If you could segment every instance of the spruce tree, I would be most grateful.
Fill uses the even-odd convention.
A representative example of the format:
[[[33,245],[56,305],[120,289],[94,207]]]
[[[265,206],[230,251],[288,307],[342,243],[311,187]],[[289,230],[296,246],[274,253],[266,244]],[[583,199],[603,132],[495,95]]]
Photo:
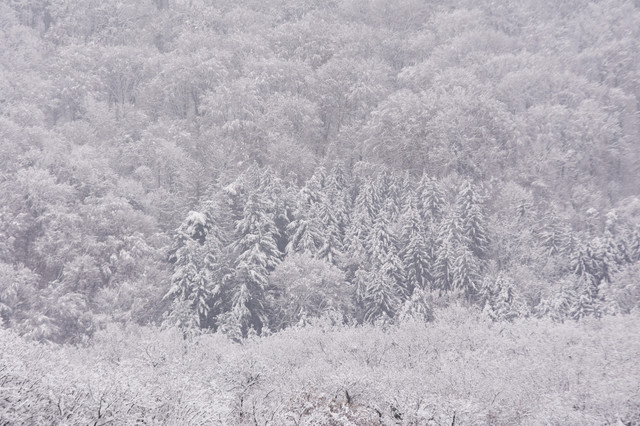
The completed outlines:
[[[400,299],[397,286],[393,279],[381,271],[359,271],[356,279],[359,287],[363,289],[362,303],[364,312],[364,321],[371,322],[383,317],[393,318],[397,310],[400,303]]]
[[[469,300],[473,299],[479,289],[480,269],[477,260],[474,255],[466,246],[461,244],[457,246],[454,254],[455,258],[453,265],[451,280],[451,287],[455,290],[461,293]]]
[[[526,304],[520,300],[515,293],[513,288],[502,273],[498,273],[498,277],[487,277],[483,282],[477,297],[479,303],[483,308],[483,312],[489,316],[493,321],[511,321],[526,312]]]
[[[402,249],[400,254],[405,272],[406,286],[410,293],[414,288],[427,289],[433,284],[433,278],[430,271],[432,260],[430,256],[425,242],[423,226],[417,209],[415,205],[415,199],[408,200],[408,208],[403,215],[402,220],[402,232],[401,239]]]
[[[171,259],[173,263],[172,285],[165,297],[171,297],[179,303],[186,302],[193,312],[196,325],[202,328],[215,327],[214,318],[222,303],[222,269],[220,259],[222,255],[221,245],[210,216],[202,213],[191,211],[176,233],[177,247]],[[180,320],[185,326],[189,320],[184,318]]]
[[[418,209],[423,219],[428,222],[439,222],[443,217],[445,210],[445,201],[444,194],[439,184],[435,178],[429,176],[424,172],[417,186],[416,193],[418,200]]]
[[[373,223],[379,212],[381,207],[380,204],[380,198],[375,186],[371,180],[366,180],[359,189],[358,194],[355,200],[354,214],[359,215],[370,223]]]
[[[467,245],[472,252],[480,259],[484,259],[488,253],[489,245],[489,241],[486,221],[482,207],[482,200],[473,186],[470,181],[465,181],[462,185],[457,197],[456,204],[456,213]]]
[[[349,222],[349,212],[351,205],[348,182],[346,177],[342,168],[338,165],[332,169],[326,180],[326,185],[322,199],[322,203],[327,204],[331,208],[335,223],[340,236],[339,240],[343,242],[344,238]]]
[[[415,288],[411,296],[401,307],[396,316],[400,321],[416,320],[422,322],[430,322],[434,320],[434,315],[432,305],[429,299],[429,295],[426,291],[419,288]]]
[[[285,249],[286,254],[295,253],[307,253],[313,256],[317,255],[317,251],[321,244],[322,236],[322,227],[318,217],[319,217],[318,209],[319,207],[317,202],[310,202],[303,190],[298,193],[297,206],[293,215],[293,219],[287,226],[288,243]]]
[[[391,232],[388,219],[388,214],[384,209],[377,217],[373,225],[373,229],[368,236],[365,244],[367,249],[369,264],[373,270],[381,271],[384,275],[389,277],[398,288],[399,292],[403,297],[408,296],[408,292],[405,286],[403,266],[398,253],[397,243],[395,235]]]
[[[274,235],[275,231],[275,224],[273,218],[266,213],[270,210],[268,200],[262,199],[261,195],[256,193],[251,195],[244,209],[243,217],[236,225],[236,240],[233,245],[233,250],[236,256],[233,277],[231,316],[226,318],[233,323],[226,326],[232,326],[240,330],[242,336],[246,336],[251,328],[260,333],[266,322],[265,290],[267,285],[269,272],[279,263],[281,255],[277,247]]]
[[[342,241],[343,237],[340,225],[340,221],[335,211],[332,207],[328,198],[323,198],[318,209],[318,214],[322,229],[321,244],[317,255],[319,259],[325,260],[334,265],[341,254],[343,250]]]
[[[314,218],[309,218],[304,216],[300,216],[289,224],[287,231],[289,235],[289,241],[285,250],[286,254],[299,253],[307,253],[313,256],[315,256],[321,241],[321,230],[317,222]]]
[[[629,234],[628,238],[627,236],[625,247],[626,247],[625,254],[626,259],[628,263],[634,263],[640,261],[640,226],[636,226]]]
[[[563,247],[566,235],[565,230],[553,216],[547,223],[549,224],[541,231],[540,236],[542,245],[545,249],[546,253],[549,257],[558,255],[563,251],[564,247]]]
[[[456,255],[457,247],[463,243],[463,238],[458,220],[455,215],[450,214],[440,225],[435,253],[435,259],[433,269],[433,275],[436,287],[442,292],[446,292],[453,289],[453,272]]]

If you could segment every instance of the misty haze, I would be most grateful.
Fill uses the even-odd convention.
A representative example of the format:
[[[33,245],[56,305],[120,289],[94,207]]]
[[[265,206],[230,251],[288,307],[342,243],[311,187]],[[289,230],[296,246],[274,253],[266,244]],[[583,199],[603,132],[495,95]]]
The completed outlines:
[[[0,426],[25,425],[609,425],[640,426],[640,0],[0,0]]]

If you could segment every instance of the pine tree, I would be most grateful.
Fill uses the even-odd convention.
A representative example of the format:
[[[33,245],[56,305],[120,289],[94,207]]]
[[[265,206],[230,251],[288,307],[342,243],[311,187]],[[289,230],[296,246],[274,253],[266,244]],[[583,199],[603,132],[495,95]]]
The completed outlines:
[[[295,253],[308,253],[315,257],[322,240],[322,227],[318,217],[318,201],[310,202],[302,191],[298,194],[297,207],[293,215],[293,219],[288,225],[286,230],[288,237],[288,243],[285,249],[286,254]]]
[[[596,271],[598,268],[594,254],[591,247],[589,245],[579,244],[571,255],[570,259],[570,263],[573,273],[579,277],[586,277],[592,280],[596,280]]]
[[[424,322],[430,322],[434,320],[434,315],[432,306],[429,300],[429,296],[427,292],[419,288],[415,288],[411,296],[402,306],[397,314],[397,318],[402,321],[414,320]]]
[[[326,260],[330,263],[335,264],[337,259],[341,254],[343,250],[342,240],[343,238],[338,217],[336,215],[335,211],[329,203],[329,200],[326,198],[321,201],[318,211],[319,218],[322,228],[321,245],[318,251],[318,258],[321,259]]]
[[[472,252],[464,245],[458,245],[455,251],[455,261],[454,259],[451,281],[451,287],[455,290],[461,292],[469,301],[475,296],[479,288],[480,270],[477,260]]]
[[[640,261],[640,227],[635,227],[627,239],[626,245],[625,256],[628,263],[634,263]]]
[[[266,322],[265,292],[268,274],[279,263],[281,255],[279,251],[274,237],[275,225],[272,217],[267,214],[269,210],[269,203],[261,198],[259,194],[252,194],[245,206],[243,218],[236,225],[237,240],[233,243],[233,249],[236,255],[232,294],[232,321],[235,321],[235,327],[241,330],[242,336],[246,336],[251,328],[260,333]]]
[[[605,231],[604,239],[598,241],[597,255],[599,266],[598,276],[600,280],[603,280],[610,284],[612,275],[618,270],[624,259],[624,256],[616,240],[611,232]]]
[[[408,297],[408,292],[404,285],[404,275],[403,266],[398,253],[396,238],[390,230],[388,219],[388,214],[383,210],[377,217],[373,225],[373,228],[367,237],[365,244],[368,254],[368,260],[372,269],[380,271],[391,279],[400,290],[398,293]]]
[[[304,187],[303,192],[309,196],[309,202],[318,202],[320,198],[320,194],[323,193],[326,186],[326,182],[327,176],[326,169],[322,166],[320,166],[315,169],[314,173],[311,178],[309,178]]]
[[[596,292],[595,294],[593,289],[597,289],[591,277],[585,276],[579,278],[575,284],[575,288],[574,292],[575,296],[571,305],[567,313],[570,318],[578,320],[587,316],[591,316],[600,317],[602,312],[602,301]]]
[[[282,180],[278,178],[270,168],[265,168],[260,175],[259,185],[255,192],[261,194],[261,198],[265,199],[270,201],[265,206],[268,210],[264,212],[272,218],[275,225],[273,235],[279,250],[284,251],[288,242],[288,237],[287,228],[291,220],[291,211],[295,203],[294,197],[290,196],[290,191],[286,188]]]
[[[373,223],[379,212],[380,208],[380,198],[376,188],[370,180],[366,180],[359,189],[359,191],[355,201],[354,214],[359,215],[370,223]]]
[[[364,312],[364,321],[369,322],[373,322],[378,319],[385,316],[393,319],[400,302],[400,298],[398,294],[397,287],[392,278],[379,271],[365,272],[367,271],[359,271],[357,277],[358,287],[363,288],[363,293],[362,301]]]
[[[457,218],[451,213],[441,224],[438,236],[437,247],[435,251],[435,258],[433,270],[433,277],[437,288],[442,292],[446,292],[453,289],[453,273],[456,256],[457,247],[463,243],[462,240],[461,230]]]
[[[315,257],[321,240],[321,231],[316,220],[301,216],[291,222],[287,228],[287,231],[290,236],[285,250],[286,254],[299,253],[308,253]]]
[[[482,208],[482,200],[478,195],[470,181],[465,181],[462,185],[456,201],[456,213],[467,245],[472,252],[480,259],[485,258],[488,253],[489,245],[489,241],[486,222]]]
[[[523,314],[524,310],[524,303],[518,301],[513,288],[500,272],[496,278],[489,277],[484,280],[478,293],[478,301],[483,308],[483,310],[493,321],[510,321]]]
[[[345,172],[341,164],[336,164],[330,171],[326,179],[326,187],[329,188],[338,193],[345,191],[349,188],[349,183]]]
[[[545,249],[547,256],[551,257],[560,254],[563,250],[563,244],[566,236],[565,231],[561,225],[553,218],[549,221],[547,221],[547,225],[540,234],[541,241],[542,245]]]
[[[418,209],[423,219],[428,222],[439,222],[443,217],[445,210],[445,198],[441,188],[437,181],[433,178],[424,173],[417,187],[416,191],[418,199]]]
[[[349,212],[351,205],[348,182],[344,173],[341,167],[338,165],[331,170],[326,180],[326,187],[321,200],[331,208],[335,223],[340,237],[339,239],[342,244],[349,223]]]
[[[178,246],[172,257],[174,268],[172,276],[172,286],[165,297],[171,297],[180,302],[187,302],[196,316],[195,321],[200,328],[214,327],[214,317],[222,302],[222,287],[221,266],[218,260],[222,255],[220,242],[210,217],[204,214],[191,211],[177,232],[176,238]]]
[[[410,293],[414,288],[426,289],[433,284],[433,278],[430,271],[432,260],[429,254],[424,238],[424,232],[419,214],[415,204],[415,200],[408,201],[409,206],[402,218],[402,232],[401,239],[402,245],[401,256],[406,277],[406,286]]]
[[[354,203],[352,212],[349,216],[349,224],[346,230],[344,240],[344,249],[350,264],[349,268],[354,274],[356,269],[363,267],[368,260],[368,253],[366,247],[366,241],[372,229],[378,210],[378,197],[374,188],[370,180],[365,180],[360,187]],[[351,276],[348,272],[347,277]]]
[[[403,184],[402,177],[395,172],[380,174],[377,180],[376,179],[378,191],[382,205],[386,211],[390,222],[395,222],[399,217],[403,211],[403,200],[404,196],[403,191]]]
[[[371,226],[366,216],[355,213],[352,217],[344,239],[344,255],[340,261],[341,268],[345,271],[347,281],[356,284],[356,302],[361,303],[364,292],[364,287],[360,286],[356,280],[356,275],[357,271],[363,270],[368,267],[368,254],[365,241]]]
[[[406,212],[409,208],[411,203],[413,202],[416,209],[418,208],[416,190],[413,180],[410,173],[407,170],[404,175],[399,177],[399,182],[398,184],[400,188],[399,200],[400,208],[401,212]]]

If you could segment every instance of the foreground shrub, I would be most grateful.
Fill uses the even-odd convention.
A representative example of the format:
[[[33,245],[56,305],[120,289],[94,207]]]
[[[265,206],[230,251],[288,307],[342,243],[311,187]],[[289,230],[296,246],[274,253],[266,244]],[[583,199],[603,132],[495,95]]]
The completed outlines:
[[[235,344],[218,333],[187,338],[179,331],[132,327],[124,329],[114,326],[96,334],[91,346],[83,348],[48,346],[26,342],[8,330],[0,330],[0,424],[273,424],[453,424],[519,424],[638,424],[640,420],[639,317],[631,315],[562,323],[536,319],[517,320],[512,323],[493,323],[484,316],[456,306],[440,311],[432,324],[410,319],[384,330],[375,326],[347,327],[328,321],[319,321],[304,327],[292,328],[267,337],[254,337]]]

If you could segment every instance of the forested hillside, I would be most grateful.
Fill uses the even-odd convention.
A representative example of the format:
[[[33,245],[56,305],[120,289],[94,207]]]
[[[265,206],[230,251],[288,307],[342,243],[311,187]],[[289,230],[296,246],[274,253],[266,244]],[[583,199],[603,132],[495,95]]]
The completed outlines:
[[[324,316],[345,324],[391,324],[405,317],[432,319],[434,310],[453,301],[482,310],[493,320],[548,316],[556,320],[632,312],[639,304],[640,240],[640,4],[636,1],[364,1],[185,1],[11,0],[0,3],[0,315],[3,325],[30,339],[80,343],[110,322],[166,325],[223,332],[235,339],[274,332]]]
[[[429,425],[638,425],[640,419],[640,0],[393,0],[1,0],[0,5],[0,425],[74,424]]]

